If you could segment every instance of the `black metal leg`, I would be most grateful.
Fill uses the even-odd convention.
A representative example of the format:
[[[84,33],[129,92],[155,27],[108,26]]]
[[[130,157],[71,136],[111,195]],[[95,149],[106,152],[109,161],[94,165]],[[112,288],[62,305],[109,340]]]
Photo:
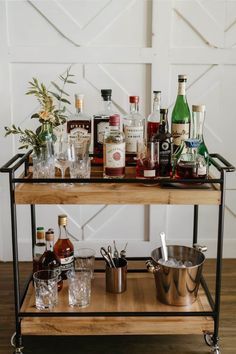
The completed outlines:
[[[14,289],[15,311],[15,320],[16,318],[15,327],[16,334],[15,337],[15,353],[21,353],[22,346],[21,325],[21,321],[19,317],[20,307],[20,286],[18,256],[17,228],[16,208],[15,199],[15,185],[12,181],[13,177],[13,174],[9,174],[10,190],[10,197],[11,219],[11,223],[12,241],[13,263],[13,267]]]
[[[198,238],[198,205],[194,205],[194,209],[193,224],[193,246],[196,242],[197,244]]]
[[[33,204],[30,205],[31,211],[31,226],[32,242],[32,259],[34,256],[34,247],[35,243],[36,239],[35,241],[36,229],[36,222],[35,205]]]
[[[219,206],[218,230],[217,256],[216,271],[215,297],[215,311],[216,315],[214,323],[214,328],[213,341],[216,346],[218,346],[218,342],[219,324],[220,304],[221,292],[221,281],[222,265],[223,243],[224,221],[225,198],[225,177],[226,171],[222,169],[221,176],[221,177],[223,181],[221,185],[221,202]]]

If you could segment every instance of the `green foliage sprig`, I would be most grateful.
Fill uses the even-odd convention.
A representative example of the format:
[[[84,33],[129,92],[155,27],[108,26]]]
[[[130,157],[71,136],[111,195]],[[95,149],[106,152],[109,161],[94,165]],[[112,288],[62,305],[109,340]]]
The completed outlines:
[[[32,78],[32,81],[29,82],[29,88],[25,95],[34,95],[36,98],[40,105],[40,110],[32,115],[30,119],[38,119],[40,123],[49,122],[53,128],[54,127],[65,123],[67,119],[66,112],[66,105],[71,103],[68,99],[69,95],[65,90],[66,84],[76,84],[71,78],[75,75],[70,74],[71,66],[65,71],[67,72],[63,75],[59,75],[59,79],[63,82],[61,87],[53,81],[51,81],[51,85],[57,90],[55,92],[46,88],[46,87],[43,83],[39,83],[38,78]],[[39,135],[42,127],[38,127],[35,132],[29,129],[24,130],[19,127],[16,127],[14,124],[10,127],[5,127],[5,136],[12,135],[20,135],[20,140],[19,140],[21,144],[20,149],[27,148],[31,145],[34,149],[43,145],[43,141],[41,140]],[[56,103],[54,102],[56,99]]]

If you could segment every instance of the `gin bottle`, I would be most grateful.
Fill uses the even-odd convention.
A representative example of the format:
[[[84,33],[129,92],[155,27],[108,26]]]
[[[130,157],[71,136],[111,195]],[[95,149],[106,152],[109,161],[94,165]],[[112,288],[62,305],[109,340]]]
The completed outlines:
[[[147,137],[147,141],[151,141],[153,136],[158,133],[157,132],[159,127],[160,121],[160,116],[161,96],[161,91],[153,91],[153,109],[150,115],[148,116],[147,121],[146,127]]]
[[[72,243],[69,239],[67,228],[66,229],[67,223],[67,215],[59,215],[58,217],[59,233],[59,237],[54,246],[54,251],[60,260],[61,267],[61,271],[62,279],[67,279],[67,274],[66,276],[67,271],[73,269],[74,267],[74,247]]]
[[[136,157],[138,150],[138,143],[142,142],[144,139],[144,134],[145,120],[143,116],[139,113],[139,96],[131,96],[129,97],[130,107],[130,111],[128,115],[123,119],[125,137],[126,149],[126,161],[129,162],[135,162]]]
[[[172,115],[171,124],[172,122],[171,128],[171,132],[173,139],[173,147],[174,153],[181,144],[181,141],[188,139],[190,135],[190,125],[191,117],[189,108],[186,96],[186,87],[187,75],[178,75],[178,93],[174,108],[173,107]]]
[[[125,138],[124,134],[120,129],[120,115],[112,115],[109,119],[109,132],[105,135],[103,147],[104,149],[103,157],[104,155],[104,177],[109,178],[123,178],[125,174]]]

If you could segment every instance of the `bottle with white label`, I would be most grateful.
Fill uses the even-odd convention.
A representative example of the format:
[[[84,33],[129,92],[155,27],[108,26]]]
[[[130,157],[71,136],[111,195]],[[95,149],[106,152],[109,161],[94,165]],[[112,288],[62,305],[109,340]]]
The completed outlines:
[[[72,243],[69,239],[67,228],[66,229],[67,223],[67,215],[59,215],[58,217],[59,233],[59,237],[54,246],[54,251],[57,256],[60,260],[61,266],[61,273],[62,279],[67,279],[67,271],[73,269],[74,267],[74,247]]]
[[[123,178],[125,175],[125,137],[124,133],[120,129],[120,116],[117,114],[115,114],[109,117],[109,132],[107,132],[104,138],[103,150],[104,164],[104,178]]]
[[[71,135],[78,135],[83,136],[89,134],[87,133],[91,134],[91,117],[85,113],[84,113],[83,109],[84,105],[84,95],[82,94],[76,94],[75,97],[75,103],[76,113],[71,116],[70,118],[67,122],[67,132]]]
[[[126,147],[126,162],[131,163],[136,163],[136,158],[138,150],[138,144],[144,140],[144,135],[145,119],[139,112],[139,96],[129,96],[130,107],[130,111],[128,115],[123,119],[125,137]]]
[[[181,142],[189,138],[190,134],[190,128],[191,116],[186,96],[186,87],[187,75],[178,75],[178,93],[174,108],[172,112],[171,127],[171,134],[173,138],[173,151],[175,152],[181,144]]]

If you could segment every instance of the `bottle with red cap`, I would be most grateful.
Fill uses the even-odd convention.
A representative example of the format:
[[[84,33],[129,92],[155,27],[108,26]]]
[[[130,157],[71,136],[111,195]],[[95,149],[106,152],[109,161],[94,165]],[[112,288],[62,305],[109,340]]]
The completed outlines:
[[[136,159],[138,148],[138,143],[142,142],[144,139],[144,135],[145,119],[139,112],[139,96],[130,96],[129,98],[130,106],[130,110],[129,114],[125,117],[124,118],[123,123],[124,121],[124,128],[126,147],[126,161],[131,163],[134,162],[136,163]]]
[[[105,134],[103,146],[104,170],[104,178],[123,178],[125,174],[125,137],[124,133],[120,129],[120,117],[118,114],[110,115],[109,122],[109,132]]]

